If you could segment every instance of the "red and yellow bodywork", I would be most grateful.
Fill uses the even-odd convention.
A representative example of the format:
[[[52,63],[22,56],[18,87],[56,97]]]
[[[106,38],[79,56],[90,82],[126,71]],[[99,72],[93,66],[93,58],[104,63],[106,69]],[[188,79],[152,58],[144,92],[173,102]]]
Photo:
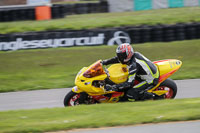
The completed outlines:
[[[155,61],[154,63],[157,67],[158,68],[160,77],[159,78],[159,83],[153,88],[149,90],[148,91],[148,92],[152,92],[158,95],[162,95],[168,92],[165,90],[156,90],[156,89],[159,85],[173,74],[182,66],[182,62],[180,60],[172,59],[167,59],[169,60],[165,60]]]
[[[75,78],[75,85],[76,85],[72,90],[73,92],[78,93],[85,92],[89,95],[95,97],[93,98],[99,99],[100,102],[105,103],[109,103],[118,102],[119,100],[124,94],[123,92],[105,91],[103,86],[97,87],[96,88],[93,84],[94,81],[104,81],[109,76],[110,80],[117,84],[127,81],[128,77],[128,69],[126,65],[120,64],[115,64],[111,65],[108,69],[109,74],[107,75],[102,66],[100,60],[91,65],[92,66],[82,68]],[[167,60],[155,61],[154,63],[158,68],[160,75],[159,81],[158,85],[148,91],[154,93],[158,95],[162,95],[166,93],[168,91],[164,90],[156,90],[156,89],[162,82],[168,78],[181,67],[182,63],[180,60],[173,59],[169,59]],[[112,94],[111,99],[103,96],[107,94]]]

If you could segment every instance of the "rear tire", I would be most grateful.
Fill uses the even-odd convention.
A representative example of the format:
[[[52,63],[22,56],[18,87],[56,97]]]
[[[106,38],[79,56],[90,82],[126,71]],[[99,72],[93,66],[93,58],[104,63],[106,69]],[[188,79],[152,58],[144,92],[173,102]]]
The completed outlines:
[[[177,93],[177,86],[175,82],[171,79],[167,79],[163,82],[162,82],[158,88],[160,90],[168,90],[168,93],[165,94],[164,99],[171,99],[175,98],[175,97]]]

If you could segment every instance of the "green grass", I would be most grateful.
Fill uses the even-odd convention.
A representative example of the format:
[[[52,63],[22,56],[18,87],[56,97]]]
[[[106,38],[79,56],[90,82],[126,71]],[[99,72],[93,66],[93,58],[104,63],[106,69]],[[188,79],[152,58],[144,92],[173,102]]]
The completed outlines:
[[[149,123],[154,123],[174,121],[200,120],[200,98],[196,98],[194,99],[186,99],[166,100],[156,101],[136,102],[132,102],[112,104],[85,105],[74,107],[65,108],[43,109],[12,111],[0,112],[0,132],[2,133],[6,132],[18,133],[43,132],[47,131],[68,130],[78,128],[89,128],[106,127],[124,125],[131,125]]]
[[[75,77],[78,72],[82,67],[87,66],[91,64],[99,59],[106,59],[115,56],[115,52],[116,46],[96,46],[92,47],[82,47],[60,48],[39,49],[31,50],[24,50],[3,52],[2,50],[0,53],[0,92],[27,90],[47,89],[54,88],[62,88],[74,86],[74,81]],[[178,59],[184,62],[181,69],[172,76],[173,79],[179,79],[200,78],[200,70],[199,68],[200,64],[199,60],[200,54],[200,40],[193,40],[191,41],[178,41],[167,43],[149,43],[134,45],[135,50],[140,52],[153,61],[157,60],[166,59]]]
[[[114,27],[123,26],[138,25],[145,24],[154,25],[159,23],[162,24],[172,24],[182,22],[200,21],[200,7],[186,7],[182,8],[161,9],[157,10],[141,11],[134,12],[112,13],[87,14],[81,15],[72,15],[65,17],[67,18],[60,19],[56,19],[48,21],[30,21],[12,22],[0,23],[0,33],[10,33],[17,32],[36,31],[54,30],[65,29],[84,29],[108,27]]]

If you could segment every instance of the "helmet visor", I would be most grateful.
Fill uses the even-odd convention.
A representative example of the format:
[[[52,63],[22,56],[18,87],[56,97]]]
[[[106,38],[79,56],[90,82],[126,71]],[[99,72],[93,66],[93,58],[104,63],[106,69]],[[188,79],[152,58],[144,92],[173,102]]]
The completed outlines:
[[[126,64],[126,62],[124,61],[127,57],[126,52],[122,52],[124,53],[117,53],[118,60],[123,64]]]

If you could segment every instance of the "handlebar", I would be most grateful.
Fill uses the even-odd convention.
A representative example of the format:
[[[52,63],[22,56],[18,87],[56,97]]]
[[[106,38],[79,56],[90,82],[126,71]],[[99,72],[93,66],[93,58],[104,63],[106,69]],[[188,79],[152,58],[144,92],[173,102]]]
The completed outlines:
[[[109,71],[108,70],[105,65],[102,64],[102,61],[101,64],[107,76],[110,77]]]
[[[110,75],[108,70],[104,65],[105,72],[108,77],[110,77]]]

